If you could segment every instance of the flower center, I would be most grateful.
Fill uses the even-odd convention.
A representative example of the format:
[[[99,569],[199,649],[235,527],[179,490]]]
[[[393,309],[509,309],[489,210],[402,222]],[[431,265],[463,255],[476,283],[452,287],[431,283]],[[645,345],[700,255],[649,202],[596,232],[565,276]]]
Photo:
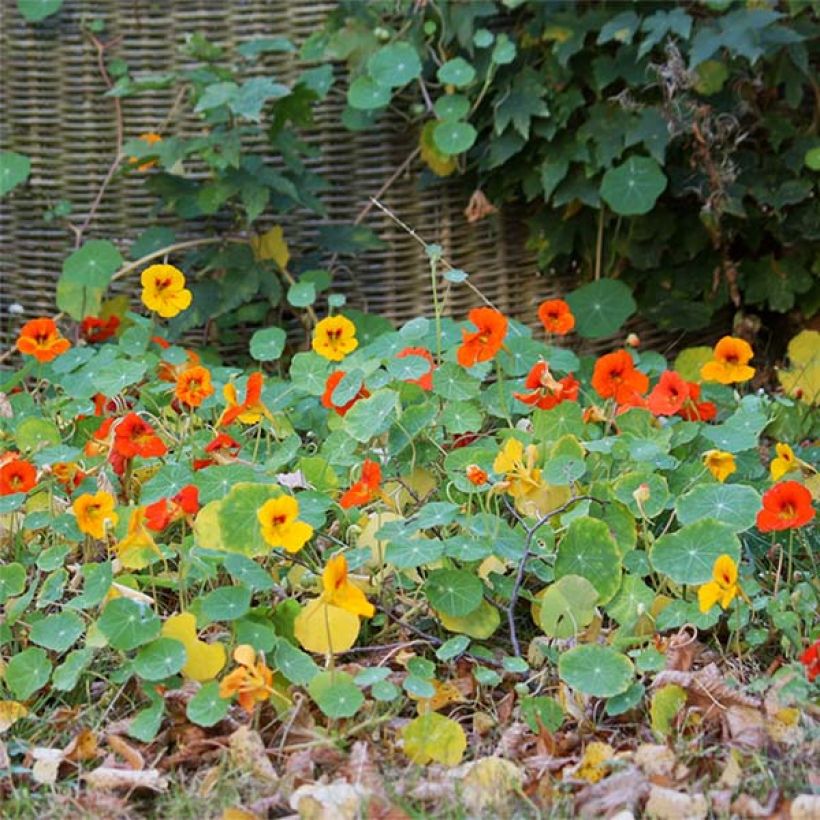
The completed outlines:
[[[787,502],[782,505],[780,510],[778,514],[781,519],[791,519],[796,515],[796,511],[794,507],[791,503]]]

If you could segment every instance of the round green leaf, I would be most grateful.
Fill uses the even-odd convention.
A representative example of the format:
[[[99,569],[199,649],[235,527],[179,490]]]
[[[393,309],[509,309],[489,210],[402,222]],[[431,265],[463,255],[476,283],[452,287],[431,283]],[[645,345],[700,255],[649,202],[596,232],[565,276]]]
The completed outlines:
[[[452,660],[459,656],[466,650],[470,643],[470,639],[465,635],[456,635],[443,643],[436,651],[436,657],[440,660],[444,662]]]
[[[466,97],[460,94],[445,94],[436,101],[434,105],[434,112],[439,119],[445,121],[461,119],[466,116],[470,108],[470,102]]]
[[[370,75],[378,84],[391,88],[402,86],[418,77],[421,72],[421,63],[415,48],[408,43],[398,42],[384,46],[372,55],[368,62],[368,70]]]
[[[433,139],[437,148],[444,154],[453,155],[465,152],[474,144],[477,134],[475,128],[468,123],[458,121],[443,121],[435,126],[433,133]]]
[[[286,333],[282,328],[276,327],[260,329],[254,333],[250,341],[250,353],[253,358],[258,361],[272,361],[278,359],[283,352],[286,341]]]
[[[566,651],[559,659],[559,675],[562,680],[574,689],[584,694],[599,697],[613,697],[626,691],[633,681],[634,669],[632,662],[625,655],[610,648],[598,645],[581,645]]]
[[[218,505],[217,517],[221,534],[221,546],[225,551],[241,553],[251,557],[269,554],[273,549],[263,538],[257,515],[258,509],[267,501],[281,494],[281,490],[277,486],[251,483],[241,483],[232,487],[228,494]]]
[[[741,532],[754,526],[757,513],[761,506],[761,498],[757,491],[747,485],[701,484],[677,499],[675,507],[678,519],[682,525],[692,524],[704,518],[710,517],[727,525],[735,532]]]
[[[607,612],[618,624],[630,629],[641,615],[649,612],[656,596],[654,591],[643,582],[639,577],[629,575],[624,578],[620,589],[607,608]]]
[[[694,87],[698,93],[708,96],[718,93],[723,87],[729,76],[729,70],[723,62],[716,60],[708,60],[699,64],[695,70],[696,76]]]
[[[60,434],[56,425],[51,420],[33,417],[29,417],[22,420],[15,431],[15,441],[20,451],[32,451],[37,450],[44,446],[57,446],[60,442]]]
[[[553,638],[566,639],[574,636],[591,623],[594,617],[596,604],[599,598],[597,590],[586,578],[575,575],[566,575],[548,587],[538,603],[540,610],[540,624],[545,633]]]
[[[354,109],[365,111],[369,111],[384,107],[390,102],[391,96],[389,88],[378,83],[369,77],[362,76],[356,79],[350,86],[347,93],[347,99],[350,106]]]
[[[639,682],[634,682],[626,691],[621,694],[608,699],[606,707],[606,714],[610,716],[615,716],[620,715],[636,707],[642,700],[645,693],[645,687],[643,683]]]
[[[22,16],[29,22],[39,22],[58,11],[63,4],[63,0],[17,0],[17,6]]]
[[[345,718],[354,716],[364,703],[364,696],[348,673],[329,671],[320,673],[313,678],[308,685],[308,692],[324,714],[330,718]]]
[[[465,570],[434,570],[428,577],[424,587],[427,598],[431,606],[449,616],[456,617],[467,615],[480,605],[483,595],[483,584],[477,576]]]
[[[599,603],[604,604],[611,600],[620,587],[622,567],[620,554],[606,524],[602,521],[590,518],[581,518],[572,521],[559,545],[555,566],[555,575],[556,579],[571,575],[580,576],[590,582],[599,594]]]
[[[463,87],[468,85],[475,79],[476,73],[472,65],[459,56],[446,62],[438,69],[437,74],[438,80],[442,83],[459,87]]]
[[[804,164],[811,170],[816,171],[820,171],[820,146],[816,146],[809,149],[804,156]],[[1,184],[0,189],[1,191]]]
[[[73,645],[83,632],[84,628],[84,622],[77,614],[69,611],[50,615],[37,622],[32,626],[29,636],[32,642],[47,649],[60,653],[64,652]]]
[[[652,158],[632,156],[621,165],[609,169],[604,175],[600,189],[600,194],[607,204],[619,215],[641,215],[649,212],[667,185],[667,179],[657,162]]]
[[[211,622],[220,621],[231,621],[239,619],[247,613],[250,607],[251,591],[245,586],[219,587],[201,598],[201,614]]]
[[[0,197],[3,197],[13,189],[27,180],[30,174],[31,164],[29,157],[15,152],[8,151],[0,152]]]
[[[128,598],[120,597],[112,600],[107,603],[97,623],[100,630],[114,649],[129,651],[149,642],[159,634],[161,626],[160,620],[151,609]]]
[[[634,517],[641,518],[641,509],[644,515],[650,519],[655,517],[666,508],[669,497],[668,485],[665,478],[655,473],[648,473],[636,471],[624,474],[614,485],[616,498],[625,504]],[[634,494],[643,485],[647,486],[649,494],[648,500],[642,501],[640,510]]]
[[[154,681],[163,680],[180,672],[186,661],[187,655],[184,645],[180,641],[170,638],[160,637],[140,649],[134,661],[134,670],[143,680]]]
[[[684,527],[676,532],[663,536],[656,541],[650,553],[650,562],[655,570],[664,574],[677,584],[703,584],[711,579],[714,564],[717,558],[723,554],[729,555],[735,563],[740,559],[740,542],[731,527],[712,518],[705,518]]]
[[[223,699],[219,696],[219,683],[215,681],[209,681],[203,685],[187,704],[186,711],[186,716],[194,724],[205,727],[212,727],[226,716],[230,706],[230,701]]]
[[[630,289],[621,281],[609,279],[602,279],[590,283],[568,294],[567,301],[576,319],[576,330],[579,335],[585,338],[595,339],[611,335],[618,331],[626,320],[636,311],[637,306]]]
[[[89,648],[82,648],[69,653],[63,663],[54,669],[52,680],[52,687],[60,691],[70,691],[74,689],[82,672],[89,666],[93,656],[93,650]]]
[[[67,282],[89,288],[105,288],[109,283],[114,272],[122,265],[124,261],[118,249],[109,240],[89,240],[82,247],[68,256],[63,263],[62,274],[62,279]]]
[[[560,455],[550,459],[546,463],[543,470],[543,476],[544,480],[551,484],[561,486],[568,486],[582,477],[586,471],[586,465],[583,459],[570,455]]]
[[[300,281],[293,284],[288,288],[287,299],[290,304],[295,307],[307,307],[313,304],[316,299],[316,288],[314,283],[309,281]]]
[[[21,564],[16,562],[0,566],[0,604],[5,602],[8,598],[22,594],[25,587],[26,575],[26,570]]]
[[[29,698],[46,684],[51,673],[52,666],[44,650],[40,648],[28,648],[14,655],[9,661],[5,670],[5,682],[16,699],[23,701]]]

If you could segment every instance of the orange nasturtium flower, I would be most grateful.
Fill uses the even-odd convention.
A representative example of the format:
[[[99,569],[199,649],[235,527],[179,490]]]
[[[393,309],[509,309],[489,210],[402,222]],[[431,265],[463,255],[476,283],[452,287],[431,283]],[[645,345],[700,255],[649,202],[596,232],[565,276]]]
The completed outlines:
[[[146,526],[146,508],[140,506],[133,508],[129,522],[126,536],[115,545],[114,550],[123,567],[136,570],[146,568],[150,563],[150,552],[160,557],[162,554]]]
[[[716,479],[722,483],[732,474],[737,470],[734,454],[716,449],[712,449],[705,452],[702,457],[703,464]]]
[[[238,703],[248,714],[252,713],[257,702],[262,702],[270,698],[273,688],[273,671],[266,666],[262,657],[257,661],[255,649],[246,643],[236,647],[232,656],[239,666],[231,672],[219,683],[219,696],[225,700],[238,694]]]
[[[230,382],[223,387],[223,395],[228,405],[217,421],[217,427],[226,426],[237,420],[243,424],[254,424],[259,422],[263,416],[273,423],[273,417],[261,398],[264,379],[263,374],[258,370],[248,377],[244,402],[239,403],[235,384]]]
[[[16,343],[17,350],[24,355],[31,355],[40,362],[50,362],[67,351],[71,346],[69,341],[62,337],[54,321],[49,318],[39,318],[28,321],[22,328]]]
[[[166,264],[156,264],[150,266],[143,271],[141,275],[142,292],[141,297],[143,304],[150,310],[154,311],[164,318],[172,318],[188,308],[192,301],[192,292],[185,287],[186,282],[184,274],[176,267]]]
[[[35,487],[37,482],[37,470],[30,462],[18,458],[16,453],[0,467],[0,496],[18,493],[26,493]]]
[[[325,389],[321,398],[321,404],[328,409],[334,410],[338,415],[343,416],[348,412],[349,409],[361,399],[368,398],[370,394],[366,387],[362,384],[357,394],[347,402],[339,406],[333,402],[333,393],[346,374],[345,371],[339,370],[332,373],[326,380]]]
[[[725,610],[736,596],[742,592],[737,582],[738,574],[738,568],[734,561],[729,555],[723,554],[716,559],[713,568],[713,579],[699,587],[698,594],[699,608],[702,613],[707,613],[717,602]]]
[[[365,460],[362,467],[361,478],[350,487],[341,497],[340,504],[345,509],[355,506],[363,506],[378,497],[382,477],[380,466],[376,461]]]
[[[689,383],[674,371],[667,370],[662,373],[659,381],[648,396],[648,408],[655,416],[671,416],[680,412],[689,398]]]
[[[788,480],[775,485],[763,494],[762,501],[762,509],[758,512],[756,522],[757,528],[762,532],[777,531],[801,527],[811,522],[816,515],[812,505],[812,496],[808,488],[795,480]]]
[[[649,385],[649,380],[647,376],[636,369],[631,355],[624,349],[600,356],[595,363],[591,384],[598,394],[604,399],[613,398],[619,405],[634,403],[636,399],[646,393]]]
[[[358,341],[356,337],[356,328],[353,322],[341,315],[327,317],[319,322],[313,332],[312,349],[318,354],[329,361],[341,361],[358,347]]]
[[[81,495],[73,502],[72,507],[80,531],[98,539],[104,538],[106,521],[115,526],[119,518],[115,510],[115,499],[109,492],[100,491],[95,494],[85,493]]]
[[[347,564],[345,556],[341,553],[337,553],[328,560],[322,576],[323,591],[321,599],[324,603],[341,608],[355,615],[371,618],[375,613],[375,608],[367,599],[363,591],[349,581]]]
[[[214,393],[210,372],[204,366],[198,365],[186,369],[178,376],[174,393],[179,401],[192,407],[198,407],[208,397]]]
[[[567,334],[573,330],[575,326],[575,318],[567,302],[561,299],[546,300],[538,307],[538,316],[544,327],[546,332],[562,336]]]
[[[128,414],[119,421],[114,428],[113,448],[116,453],[124,458],[143,457],[159,457],[167,454],[167,446],[156,434],[153,428],[138,415],[132,412]]]
[[[137,138],[151,146],[162,141],[162,136],[154,132],[147,132],[138,136]],[[153,168],[157,163],[153,160],[149,160],[149,161],[139,164],[136,171],[144,172]],[[139,159],[135,157],[129,157],[129,163],[133,165],[139,162]]]
[[[798,469],[800,462],[796,457],[791,447],[785,443],[776,443],[776,449],[777,457],[770,463],[770,473],[773,481],[779,481],[782,477],[788,473]]]
[[[531,369],[525,381],[525,387],[530,393],[514,392],[513,396],[520,401],[531,406],[546,410],[551,409],[564,401],[577,401],[580,384],[571,373],[559,380],[555,379],[550,372],[547,362],[539,361]]]
[[[206,458],[192,460],[194,470],[199,470],[214,464],[224,465],[234,462],[237,458],[242,445],[226,433],[218,433],[204,449],[207,454]]]
[[[462,343],[457,352],[457,360],[460,365],[467,368],[472,367],[478,363],[492,360],[502,348],[508,327],[508,320],[503,314],[496,310],[488,307],[481,307],[470,310],[468,314],[468,320],[478,329],[472,332],[466,329],[462,329]]]
[[[713,351],[713,358],[701,367],[701,378],[705,381],[718,382],[722,384],[729,384],[747,381],[753,377],[756,369],[748,365],[754,354],[752,348],[745,340],[730,336],[726,336],[718,341]]]
[[[200,508],[199,499],[199,489],[194,485],[187,485],[171,498],[163,498],[147,506],[145,511],[146,523],[149,528],[157,532],[161,531],[174,522],[196,514]]]
[[[257,512],[257,517],[260,524],[263,537],[267,543],[274,547],[280,547],[291,553],[295,553],[302,549],[313,534],[313,528],[305,522],[298,520],[299,506],[297,499],[288,495],[282,495],[265,502]]]
[[[119,328],[120,324],[119,316],[113,315],[105,319],[93,316],[88,316],[83,319],[80,326],[80,334],[84,340],[90,343],[101,343],[113,337]]]
[[[481,486],[487,483],[489,479],[487,472],[477,465],[475,464],[470,464],[466,469],[465,473],[468,480],[475,486]]]

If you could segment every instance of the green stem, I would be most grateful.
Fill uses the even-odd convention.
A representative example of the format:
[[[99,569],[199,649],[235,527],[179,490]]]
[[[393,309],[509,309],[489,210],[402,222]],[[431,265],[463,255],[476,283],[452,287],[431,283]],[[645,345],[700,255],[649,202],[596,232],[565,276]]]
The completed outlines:
[[[434,255],[430,255],[430,262],[431,282],[435,321],[436,337],[436,345],[437,361],[441,362],[442,344],[442,329],[441,308],[438,296],[437,271],[437,264],[438,258]]]

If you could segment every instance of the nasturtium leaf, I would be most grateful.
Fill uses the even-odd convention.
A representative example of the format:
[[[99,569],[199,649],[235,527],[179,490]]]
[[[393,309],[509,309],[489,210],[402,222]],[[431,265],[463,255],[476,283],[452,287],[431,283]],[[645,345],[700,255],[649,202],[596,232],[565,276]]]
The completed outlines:
[[[51,673],[52,666],[43,648],[30,647],[12,656],[5,668],[4,678],[6,685],[17,700],[25,701],[46,684]]]
[[[389,702],[395,700],[399,697],[401,693],[398,687],[390,681],[385,680],[374,683],[371,688],[371,694],[374,699],[383,702]]]
[[[674,370],[681,375],[681,377],[688,381],[700,381],[700,373],[702,366],[712,358],[713,350],[710,346],[695,346],[685,348],[678,353],[674,361]]]
[[[34,417],[23,418],[17,426],[14,436],[15,442],[19,450],[25,452],[38,450],[46,446],[55,446],[59,444],[61,439],[59,430],[52,420]]]
[[[470,402],[463,402],[453,401],[446,404],[440,417],[440,421],[451,436],[471,432],[482,428],[482,415],[478,406]]]
[[[186,706],[186,716],[194,724],[205,727],[212,727],[226,716],[230,707],[230,701],[219,697],[219,684],[215,681],[210,681],[202,686],[191,699]]]
[[[632,662],[625,655],[607,647],[595,644],[575,646],[561,655],[558,667],[560,678],[571,687],[586,695],[601,697],[610,697],[618,695],[626,691],[632,683],[634,676],[634,668]]]
[[[601,279],[583,286],[567,295],[566,300],[576,318],[576,333],[585,338],[595,339],[611,335],[621,328],[623,324],[638,308],[629,288],[621,281],[610,279]],[[564,402],[560,407],[570,403]]]
[[[380,84],[368,76],[360,76],[350,84],[347,94],[347,100],[351,108],[363,111],[370,111],[384,107],[390,102],[391,92],[388,87]]]
[[[245,615],[250,608],[251,592],[248,588],[241,585],[226,587],[220,587],[213,590],[201,598],[200,604],[202,616],[212,622],[217,621],[233,621]]]
[[[417,78],[421,72],[421,63],[415,48],[411,44],[403,42],[395,42],[381,48],[369,57],[367,66],[370,77],[380,85],[390,88],[400,87]]]
[[[14,152],[8,151],[2,151],[0,154],[0,197],[4,196],[16,187],[26,181],[29,176],[31,168],[31,162],[28,156]]]
[[[470,643],[470,639],[464,635],[458,635],[444,642],[436,651],[436,657],[440,660],[444,662],[452,660],[461,655],[468,647]]]
[[[446,400],[466,400],[475,398],[479,395],[480,382],[466,373],[464,369],[459,366],[449,362],[445,362],[433,372],[433,392]]]
[[[641,702],[645,693],[645,687],[643,683],[636,681],[630,685],[626,691],[607,700],[606,710],[606,714],[610,716],[615,716],[620,715],[638,706]]]
[[[149,681],[156,681],[163,680],[181,671],[186,661],[186,653],[185,648],[181,642],[172,638],[160,637],[140,649],[134,660],[134,671],[143,679]]]
[[[440,82],[447,85],[453,85],[457,87],[463,87],[468,85],[475,79],[476,73],[474,67],[468,62],[459,56],[444,63],[437,71],[437,76]]]
[[[66,611],[61,613],[50,615],[34,623],[29,634],[29,638],[33,643],[58,653],[63,653],[73,645],[82,634],[84,630],[83,620],[75,613],[70,611]]]
[[[188,465],[181,463],[169,463],[161,467],[142,487],[139,500],[143,504],[151,504],[164,498],[171,498],[181,491],[184,487],[192,483],[194,474]]]
[[[105,288],[109,283],[114,272],[122,265],[124,261],[118,249],[109,240],[89,240],[65,259],[62,269],[62,278],[74,284],[90,288]]]
[[[0,497],[0,515],[5,515],[21,508],[26,499],[26,493],[19,492],[21,493],[13,493]],[[2,595],[2,580],[0,577],[0,595]]]
[[[303,308],[310,306],[316,301],[316,288],[314,283],[309,281],[300,281],[292,284],[289,288],[287,294],[288,303],[294,307]]]
[[[674,532],[660,537],[654,544],[650,552],[650,560],[655,571],[665,574],[676,584],[703,584],[711,579],[714,563],[723,554],[729,555],[733,561],[738,562],[740,557],[740,543],[732,527],[713,518],[703,518]]]
[[[587,578],[576,575],[565,575],[547,588],[538,603],[540,614],[540,626],[548,636],[553,638],[566,639],[576,635],[592,622],[599,596],[597,590]]]
[[[666,738],[670,733],[675,717],[680,714],[686,703],[687,699],[686,691],[680,686],[673,684],[668,684],[655,691],[652,696],[650,707],[651,725],[654,732],[661,738]]]
[[[796,335],[788,344],[787,351],[791,366],[788,370],[784,369],[778,369],[778,378],[781,384],[788,394],[811,406],[820,400],[820,332],[806,329]]]
[[[94,563],[82,565],[81,574],[84,581],[83,591],[74,598],[67,602],[66,607],[83,610],[98,606],[103,600],[111,587],[113,576],[113,571],[111,562]]]
[[[590,582],[599,594],[599,603],[605,604],[613,598],[620,586],[622,568],[619,550],[605,523],[599,520],[590,518],[580,518],[572,521],[559,545],[555,565],[555,575],[556,579],[571,575],[580,576]]]
[[[462,153],[470,149],[476,141],[477,131],[471,124],[461,121],[445,120],[436,125],[433,131],[433,140],[437,149],[446,155],[454,155]]]
[[[641,215],[649,212],[667,185],[667,179],[657,162],[653,158],[632,156],[619,166],[611,168],[604,174],[600,189],[601,198],[619,215]]]
[[[570,455],[559,455],[548,460],[543,467],[542,474],[544,480],[553,485],[560,486],[567,486],[579,480],[586,471],[586,465],[583,459]]]
[[[222,500],[235,485],[253,483],[256,476],[254,469],[248,465],[238,464],[229,464],[227,465],[213,465],[204,470],[195,471],[192,482],[199,490],[199,500],[203,506],[217,500]]]
[[[563,723],[565,715],[562,707],[555,699],[545,696],[523,697],[520,703],[522,716],[529,726],[532,732],[537,734],[544,728],[551,732],[556,732]]]
[[[757,448],[760,434],[769,421],[767,415],[758,409],[741,405],[736,412],[722,424],[705,426],[702,433],[716,448],[735,454]]]
[[[390,540],[384,553],[384,561],[398,569],[410,569],[433,563],[442,557],[444,546],[440,539],[430,538],[401,537]]]
[[[26,570],[20,563],[14,562],[0,566],[0,604],[4,603],[7,599],[21,594],[25,588],[26,576]]]
[[[359,401],[348,411],[344,418],[344,426],[348,433],[359,442],[366,443],[374,437],[382,434],[387,430],[397,407],[398,394],[394,391],[389,389],[374,391],[370,397]]]
[[[463,95],[459,94],[446,94],[438,98],[434,106],[434,111],[439,119],[445,121],[453,121],[462,119],[468,112],[470,108],[469,100]]]
[[[432,607],[450,617],[462,617],[467,615],[478,607],[482,600],[484,587],[481,581],[477,576],[466,570],[436,570],[430,573],[424,586],[425,593]]]
[[[751,487],[737,484],[702,484],[677,498],[675,506],[677,517],[682,525],[692,524],[704,518],[711,517],[729,526],[736,532],[741,532],[754,526],[757,513],[761,506],[761,499],[759,493]]]
[[[76,686],[81,674],[90,665],[94,651],[90,648],[82,648],[69,653],[63,663],[55,668],[52,677],[52,686],[59,691],[71,691]]]
[[[431,760],[447,766],[457,766],[461,761],[467,745],[467,740],[464,731],[459,723],[436,712],[428,712],[416,718],[404,727],[402,734],[405,753],[411,761],[419,765],[427,765]]]
[[[814,171],[820,171],[820,146],[814,146],[806,151],[804,158],[804,162],[805,166]]]
[[[501,623],[501,617],[498,609],[483,598],[476,609],[464,616],[449,616],[442,612],[437,613],[443,627],[449,631],[463,634],[477,640],[485,640],[492,636]]]
[[[515,58],[517,51],[515,43],[509,37],[506,33],[499,33],[496,43],[491,54],[491,58],[494,63],[498,65],[506,65],[512,62]]]
[[[217,517],[221,538],[220,548],[230,552],[237,552],[250,557],[269,554],[273,548],[264,540],[256,511],[267,501],[280,495],[282,491],[278,486],[266,484],[249,484],[241,483],[234,486],[219,504],[217,510]],[[196,516],[198,521],[205,508]]]
[[[281,328],[275,327],[261,329],[255,332],[252,336],[250,342],[250,354],[256,361],[272,361],[278,359],[284,350],[286,339],[286,332]]]
[[[635,624],[640,616],[649,613],[655,598],[655,592],[638,577],[628,574],[622,581],[621,587],[616,595],[607,606],[607,612],[618,624],[626,629],[631,629]]]
[[[343,672],[332,671],[322,672],[315,676],[308,685],[308,692],[324,714],[328,717],[334,719],[351,717],[356,714],[364,703],[364,696],[359,688],[355,684],[351,676]]]
[[[146,743],[154,739],[160,729],[164,712],[164,699],[148,686],[146,693],[152,702],[149,706],[139,711],[131,721],[127,732],[129,736]]]
[[[342,608],[326,604],[320,599],[315,599],[302,608],[294,624],[294,632],[297,639],[305,650],[319,654],[333,654],[346,651],[353,646],[359,634],[360,624],[358,616]]]
[[[108,601],[97,623],[100,630],[114,649],[129,651],[149,642],[159,635],[161,625],[160,620],[150,608],[128,598],[121,597]]]
[[[248,617],[237,620],[234,625],[236,640],[237,644],[248,644],[258,651],[267,653],[272,651],[276,645],[277,639],[275,629],[267,623],[252,617]]]
[[[489,30],[485,28],[481,28],[476,30],[473,36],[473,41],[474,45],[480,48],[485,48],[491,45],[495,39],[495,35]]]
[[[162,626],[161,633],[163,637],[174,639],[183,645],[186,653],[186,659],[181,671],[185,677],[198,681],[207,681],[213,679],[222,670],[226,662],[226,654],[224,646],[219,643],[208,643],[198,638],[196,632],[196,619],[193,614],[186,612],[170,616]]]
[[[650,519],[654,518],[664,510],[669,500],[669,489],[665,478],[659,474],[636,471],[624,473],[615,483],[614,487],[616,498],[628,508],[632,515],[638,518],[645,516]],[[643,492],[649,495],[641,501],[639,506],[635,496],[637,490],[640,496]]]
[[[416,675],[409,674],[402,683],[403,688],[409,695],[424,699],[431,698],[435,695],[436,690],[432,683],[429,679],[421,678]]]
[[[310,682],[319,672],[319,668],[310,656],[303,652],[286,640],[280,640],[277,644],[275,655],[275,665],[291,683],[298,685],[304,685]]]
[[[331,401],[337,406],[343,406],[347,404],[357,396],[361,389],[363,384],[363,372],[357,368],[345,373],[345,374],[333,391],[331,395]]]

